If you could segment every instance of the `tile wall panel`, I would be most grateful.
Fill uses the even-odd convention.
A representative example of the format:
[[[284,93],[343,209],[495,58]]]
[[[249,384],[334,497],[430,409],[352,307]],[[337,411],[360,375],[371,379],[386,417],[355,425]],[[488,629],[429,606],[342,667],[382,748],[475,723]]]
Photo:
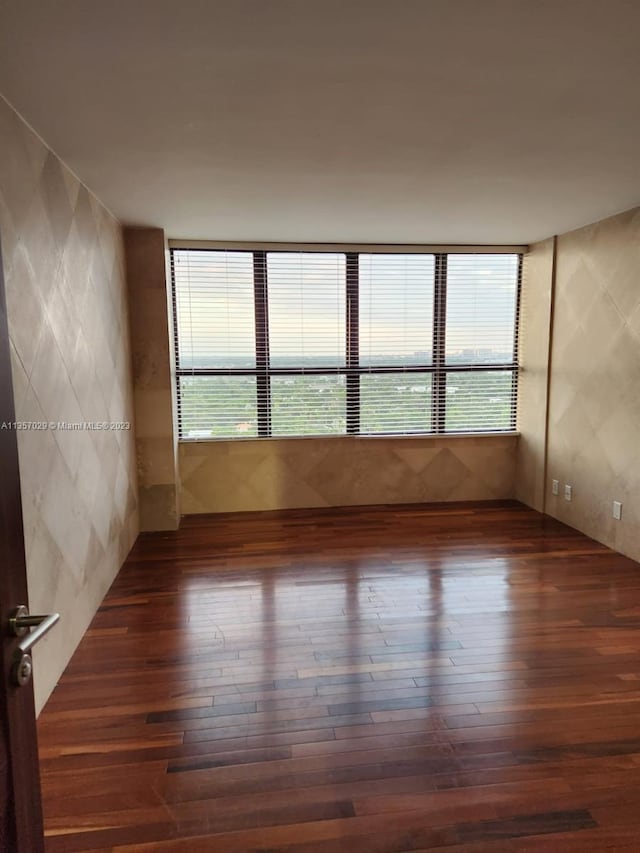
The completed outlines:
[[[640,560],[640,207],[558,238],[549,414],[548,479],[555,478],[574,487],[572,502],[551,495],[547,484],[546,512],[636,560]],[[612,500],[623,501],[622,522],[612,519]]]
[[[484,436],[445,438],[386,438],[364,439],[349,437],[198,442],[180,444],[180,471],[182,486],[182,511],[187,514],[307,507],[500,499],[513,497],[517,436]]]
[[[119,224],[5,102],[0,98],[0,232],[6,285],[17,420],[21,421],[66,422],[130,422],[132,430],[21,431],[18,436],[30,606],[33,612],[61,611],[62,621],[38,646],[34,653],[36,702],[39,709],[44,704],[126,556],[138,532],[137,488],[134,443],[132,381],[122,233]]]
[[[544,460],[546,433],[547,394],[554,241],[550,239],[531,246],[530,250],[524,258],[520,315],[520,370],[518,392],[518,427],[520,434],[518,446],[515,485],[515,496],[524,503],[542,512],[544,507]]]
[[[137,462],[141,530],[154,531],[177,529],[180,519],[180,500],[177,470],[177,442],[174,369],[171,337],[173,326],[168,295],[164,232],[157,228],[128,227],[124,229],[125,252],[131,325]]]

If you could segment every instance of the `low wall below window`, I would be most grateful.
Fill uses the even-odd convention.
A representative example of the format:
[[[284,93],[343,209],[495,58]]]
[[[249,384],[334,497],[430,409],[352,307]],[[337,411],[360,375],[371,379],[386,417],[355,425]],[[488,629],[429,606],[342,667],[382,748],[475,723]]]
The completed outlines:
[[[513,497],[518,435],[493,436],[419,437],[385,437],[381,438],[341,437],[226,441],[183,442],[179,448],[182,512],[188,514],[355,505],[508,499]]]

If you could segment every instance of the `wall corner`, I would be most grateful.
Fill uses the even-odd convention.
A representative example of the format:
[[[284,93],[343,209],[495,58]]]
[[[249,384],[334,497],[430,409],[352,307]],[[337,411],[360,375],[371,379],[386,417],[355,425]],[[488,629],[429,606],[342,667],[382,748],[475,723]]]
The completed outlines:
[[[177,459],[177,434],[174,415],[172,369],[173,360],[172,331],[168,301],[165,234],[161,228],[125,227],[124,232],[127,283],[129,304],[136,431],[136,447],[141,531],[175,530],[180,524],[180,504]]]
[[[531,246],[523,261],[519,325],[521,330],[519,353],[520,369],[518,396],[518,429],[520,436],[517,447],[515,493],[516,499],[538,511],[544,512],[545,494],[548,396],[549,384],[549,358],[551,337],[555,243],[554,237]]]

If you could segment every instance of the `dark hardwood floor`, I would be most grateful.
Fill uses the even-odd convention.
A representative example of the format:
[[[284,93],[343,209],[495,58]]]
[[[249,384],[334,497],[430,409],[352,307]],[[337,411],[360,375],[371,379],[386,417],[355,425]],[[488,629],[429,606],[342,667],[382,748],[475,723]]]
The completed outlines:
[[[142,535],[40,719],[39,729],[48,852],[101,851],[164,853],[277,853],[380,853],[445,850],[449,853],[640,851],[640,565],[516,503],[414,507],[384,507],[187,518],[178,533]]]

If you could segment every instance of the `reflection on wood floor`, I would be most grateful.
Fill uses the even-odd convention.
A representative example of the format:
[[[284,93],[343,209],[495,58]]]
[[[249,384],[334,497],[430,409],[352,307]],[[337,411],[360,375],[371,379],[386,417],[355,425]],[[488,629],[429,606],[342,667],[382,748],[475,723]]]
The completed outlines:
[[[441,850],[474,853],[640,850],[640,566],[568,528],[514,503],[336,509],[190,517],[178,533],[142,535],[39,721],[48,853],[79,851],[226,853],[297,851],[304,853],[381,853]]]

